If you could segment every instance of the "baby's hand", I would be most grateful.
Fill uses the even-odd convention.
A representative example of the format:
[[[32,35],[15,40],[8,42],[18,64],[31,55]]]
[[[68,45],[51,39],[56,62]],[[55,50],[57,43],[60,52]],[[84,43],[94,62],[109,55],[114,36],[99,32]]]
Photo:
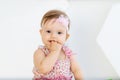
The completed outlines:
[[[40,74],[38,70],[37,70],[34,66],[32,71],[33,73],[35,78],[39,78],[44,75],[42,74]]]
[[[62,44],[58,41],[52,40],[50,44],[50,51],[60,51],[62,47]]]

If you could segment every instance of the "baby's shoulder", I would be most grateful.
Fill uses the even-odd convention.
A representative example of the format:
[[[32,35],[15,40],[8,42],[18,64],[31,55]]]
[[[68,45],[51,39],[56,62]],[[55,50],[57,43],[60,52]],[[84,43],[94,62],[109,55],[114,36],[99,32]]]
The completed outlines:
[[[73,53],[71,49],[67,46],[63,46],[63,49],[66,55],[70,57]]]
[[[34,57],[37,56],[44,56],[44,54],[42,48],[38,47],[34,52]]]

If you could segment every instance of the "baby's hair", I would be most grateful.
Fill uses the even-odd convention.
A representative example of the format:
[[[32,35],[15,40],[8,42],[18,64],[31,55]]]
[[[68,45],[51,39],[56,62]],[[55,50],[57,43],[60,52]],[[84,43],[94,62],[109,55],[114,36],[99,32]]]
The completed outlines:
[[[51,10],[46,13],[44,15],[41,21],[41,27],[48,21],[52,19],[56,19],[60,17],[61,15],[68,19],[68,29],[70,29],[70,20],[66,13],[62,12],[64,11],[56,10]]]

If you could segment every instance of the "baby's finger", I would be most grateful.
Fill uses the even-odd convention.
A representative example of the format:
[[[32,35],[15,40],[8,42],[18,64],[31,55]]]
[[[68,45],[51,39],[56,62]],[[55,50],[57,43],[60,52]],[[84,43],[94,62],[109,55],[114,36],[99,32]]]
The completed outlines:
[[[39,73],[37,71],[33,71],[33,73],[35,76],[39,76]]]
[[[52,41],[51,44],[53,45],[57,45],[57,41]]]
[[[34,67],[32,71],[35,76],[39,77],[40,75],[38,71],[37,71]]]
[[[62,45],[62,41],[57,41],[58,44]]]

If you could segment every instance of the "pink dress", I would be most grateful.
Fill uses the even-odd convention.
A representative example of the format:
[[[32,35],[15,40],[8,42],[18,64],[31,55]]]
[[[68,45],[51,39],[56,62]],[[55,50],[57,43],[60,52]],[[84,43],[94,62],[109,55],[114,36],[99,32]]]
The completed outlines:
[[[57,60],[53,68],[50,72],[45,75],[41,75],[40,77],[36,77],[34,76],[33,80],[72,80],[73,75],[70,69],[70,56],[72,55],[72,51],[66,46],[63,46],[62,49],[64,50],[66,57],[66,59],[62,60]],[[45,53],[46,57],[48,53],[49,55],[49,53],[48,49],[43,46],[38,47],[42,49],[42,51]]]

